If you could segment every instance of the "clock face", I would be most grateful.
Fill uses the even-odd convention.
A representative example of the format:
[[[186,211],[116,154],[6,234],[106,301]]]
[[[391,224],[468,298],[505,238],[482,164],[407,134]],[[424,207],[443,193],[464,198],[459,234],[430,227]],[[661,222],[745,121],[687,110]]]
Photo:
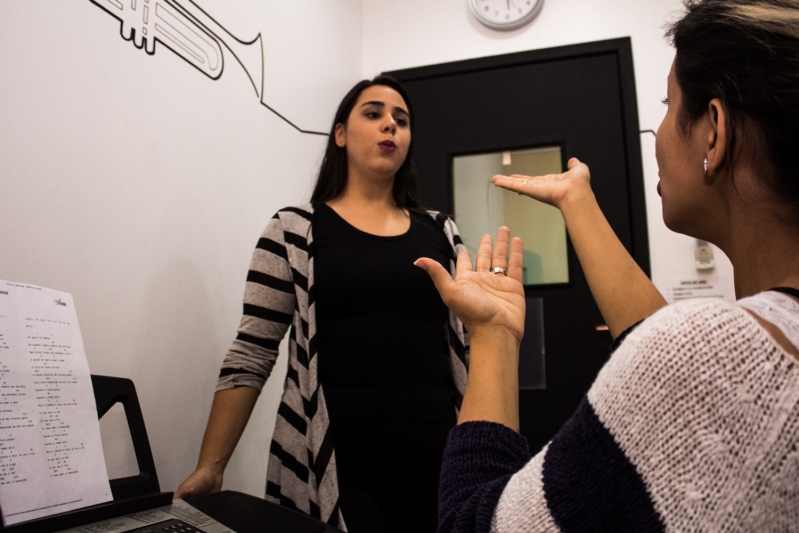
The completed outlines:
[[[540,10],[543,4],[543,0],[468,0],[473,14],[485,25],[494,29],[503,30],[517,29],[533,20]]]

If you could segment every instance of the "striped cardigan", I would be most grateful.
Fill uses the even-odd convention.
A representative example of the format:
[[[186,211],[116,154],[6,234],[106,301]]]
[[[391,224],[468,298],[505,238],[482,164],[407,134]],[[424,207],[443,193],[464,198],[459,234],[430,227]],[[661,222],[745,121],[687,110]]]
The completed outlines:
[[[244,310],[238,334],[224,360],[216,391],[241,386],[249,386],[260,390],[271,372],[278,354],[278,346],[289,327],[289,364],[272,440],[267,474],[266,499],[305,513],[342,529],[346,529],[340,512],[334,448],[329,430],[329,420],[322,386],[318,381],[318,356],[315,337],[316,329],[312,224],[313,206],[305,205],[281,209],[269,222],[255,249],[248,274],[244,298]],[[468,358],[468,336],[459,320],[451,313],[444,332],[449,344],[453,396],[458,407],[465,389]],[[428,212],[440,224],[452,247],[450,270],[454,273],[456,254],[464,248],[453,220],[434,212]]]

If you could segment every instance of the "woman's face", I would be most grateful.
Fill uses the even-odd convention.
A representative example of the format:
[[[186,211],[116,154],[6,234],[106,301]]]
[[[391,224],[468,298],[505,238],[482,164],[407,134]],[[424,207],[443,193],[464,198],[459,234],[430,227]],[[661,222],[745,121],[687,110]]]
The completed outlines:
[[[338,124],[335,129],[335,139],[338,146],[346,149],[349,170],[362,174],[393,178],[405,160],[411,142],[410,121],[407,104],[398,92],[386,85],[374,85],[365,89],[360,95],[345,124]]]
[[[668,110],[658,130],[656,138],[656,155],[659,171],[658,192],[662,199],[663,218],[666,226],[676,232],[692,234],[689,226],[697,222],[705,207],[703,197],[707,193],[703,189],[704,168],[703,163],[706,155],[703,151],[702,135],[704,130],[700,127],[691,127],[685,134],[679,124],[678,117],[682,101],[682,91],[677,81],[673,64],[668,77],[667,100]]]

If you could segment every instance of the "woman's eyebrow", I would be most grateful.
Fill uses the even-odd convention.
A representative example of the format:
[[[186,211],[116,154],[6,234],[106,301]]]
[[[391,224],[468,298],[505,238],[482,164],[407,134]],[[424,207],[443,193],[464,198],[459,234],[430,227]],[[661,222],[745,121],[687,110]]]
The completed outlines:
[[[385,107],[385,103],[380,101],[366,101],[368,102],[364,102],[361,106],[362,107],[369,105],[373,105],[381,107]],[[399,106],[395,106],[394,109],[395,112],[400,112],[406,115],[409,115],[408,111],[403,108]]]

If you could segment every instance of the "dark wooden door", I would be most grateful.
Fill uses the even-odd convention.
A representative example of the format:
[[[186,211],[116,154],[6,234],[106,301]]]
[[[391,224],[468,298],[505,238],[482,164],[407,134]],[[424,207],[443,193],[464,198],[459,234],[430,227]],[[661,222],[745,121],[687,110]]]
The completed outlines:
[[[649,261],[638,121],[630,40],[626,38],[387,72],[405,85],[414,109],[414,142],[420,177],[420,197],[424,206],[453,214],[452,159],[459,155],[559,145],[564,166],[570,157],[578,157],[591,167],[594,192],[613,229],[644,271],[649,272]],[[609,333],[597,329],[603,322],[570,242],[568,246],[569,283],[525,287],[528,299],[539,298],[543,300],[546,389],[520,392],[521,433],[527,438],[533,451],[540,449],[574,411],[608,357]]]

